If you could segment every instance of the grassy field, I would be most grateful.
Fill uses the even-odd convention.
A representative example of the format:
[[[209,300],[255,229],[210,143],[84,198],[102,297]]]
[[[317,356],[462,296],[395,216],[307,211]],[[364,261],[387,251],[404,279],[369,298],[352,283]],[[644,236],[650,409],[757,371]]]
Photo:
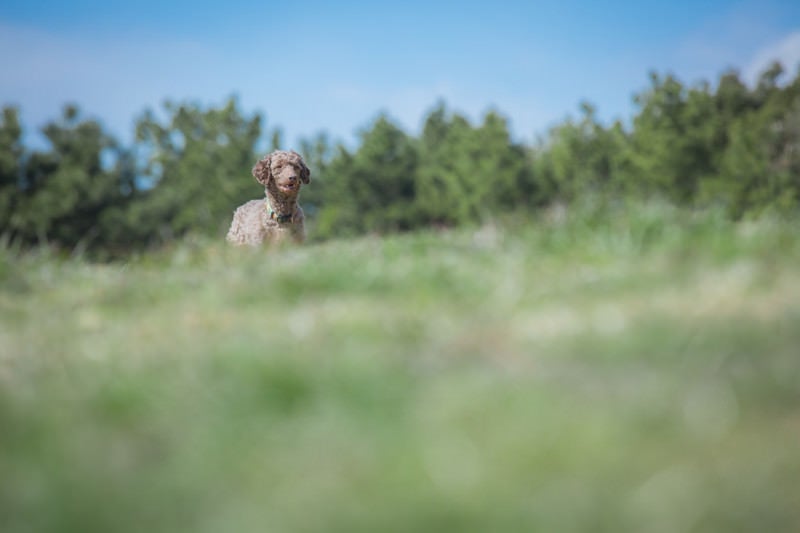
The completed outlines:
[[[231,250],[221,243],[185,242],[171,250],[118,264],[97,265],[79,259],[59,260],[44,252],[21,254],[0,251],[0,532],[510,531],[597,532],[800,531],[800,224],[770,221],[733,224],[712,213],[690,215],[660,205],[632,210],[552,214],[535,223],[491,225],[474,229],[323,243],[272,251]]]

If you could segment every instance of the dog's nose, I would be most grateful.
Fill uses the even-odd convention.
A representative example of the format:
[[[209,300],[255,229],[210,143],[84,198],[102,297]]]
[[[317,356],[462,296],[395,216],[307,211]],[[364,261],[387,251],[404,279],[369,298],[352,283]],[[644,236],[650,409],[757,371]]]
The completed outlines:
[[[288,178],[288,180],[292,183],[296,182],[297,180],[297,176],[293,175],[290,175]]]

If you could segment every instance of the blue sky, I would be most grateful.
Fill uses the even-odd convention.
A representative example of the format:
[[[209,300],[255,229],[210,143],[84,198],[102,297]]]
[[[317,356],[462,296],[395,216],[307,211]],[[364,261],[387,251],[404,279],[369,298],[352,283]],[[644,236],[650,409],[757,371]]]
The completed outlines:
[[[576,110],[582,99],[595,103],[603,120],[630,116],[632,94],[647,86],[647,71],[672,72],[685,81],[713,80],[726,69],[736,68],[750,81],[772,59],[782,60],[794,74],[800,61],[800,0],[591,1],[449,2],[407,0],[403,2],[228,1],[224,2],[147,0],[124,2],[73,0],[3,0],[0,9],[0,104],[18,104],[29,130],[57,117],[64,102],[74,102],[123,140],[131,140],[134,119],[147,107],[157,109],[165,99],[217,105],[236,94],[244,111],[265,113],[269,127],[282,126],[288,145],[322,130],[348,142],[382,110],[412,133],[418,132],[424,116],[439,99],[477,121],[487,109],[497,109],[509,118],[515,137],[528,141]]]

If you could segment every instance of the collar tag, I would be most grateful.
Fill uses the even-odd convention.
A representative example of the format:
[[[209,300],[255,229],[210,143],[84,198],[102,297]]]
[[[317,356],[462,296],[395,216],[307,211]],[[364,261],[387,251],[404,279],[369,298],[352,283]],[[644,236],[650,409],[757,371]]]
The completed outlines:
[[[293,218],[294,213],[282,214],[277,214],[271,206],[268,199],[265,199],[265,205],[269,215],[269,218],[275,220],[280,224],[291,222]]]

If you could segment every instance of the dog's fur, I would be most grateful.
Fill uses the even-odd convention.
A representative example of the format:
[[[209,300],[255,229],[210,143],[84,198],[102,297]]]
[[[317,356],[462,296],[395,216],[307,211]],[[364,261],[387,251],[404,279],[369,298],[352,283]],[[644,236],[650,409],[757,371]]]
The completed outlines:
[[[301,185],[310,183],[310,171],[300,155],[293,151],[275,151],[258,161],[252,170],[254,178],[265,187],[265,199],[250,201],[236,209],[226,240],[234,244],[256,246],[266,243],[277,243],[289,240],[302,243],[305,239],[304,214],[297,201]]]

